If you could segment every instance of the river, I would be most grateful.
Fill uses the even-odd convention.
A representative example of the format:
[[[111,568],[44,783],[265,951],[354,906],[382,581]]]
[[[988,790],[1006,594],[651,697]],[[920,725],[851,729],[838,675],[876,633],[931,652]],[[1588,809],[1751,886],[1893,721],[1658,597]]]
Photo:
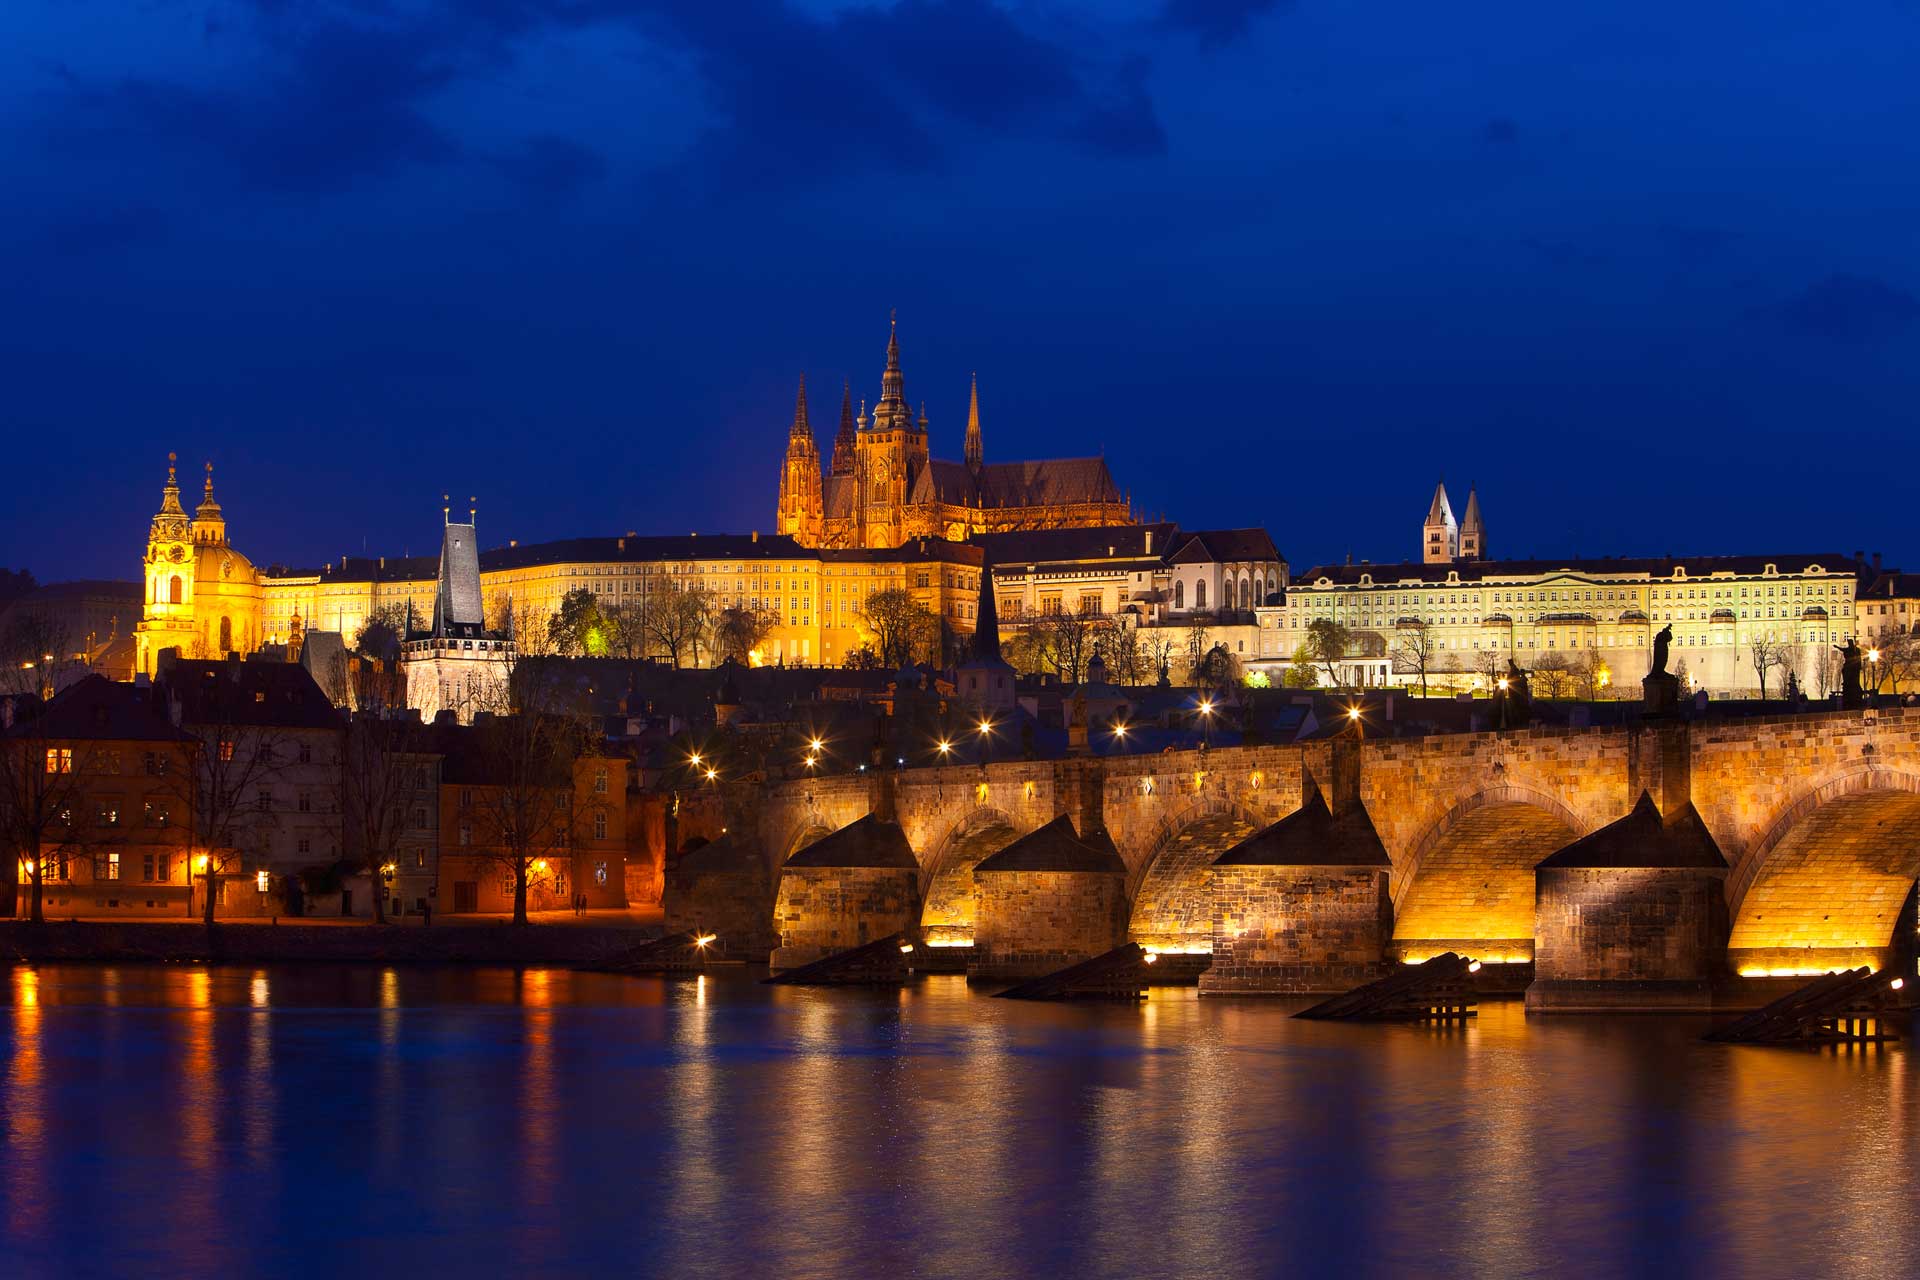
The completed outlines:
[[[1801,1051],[1705,1045],[1699,1018],[1525,1018],[1517,1003],[1489,1003],[1466,1029],[1298,1022],[1281,1002],[1204,999],[1170,990],[1136,1006],[993,1001],[946,977],[896,991],[765,988],[743,973],[681,981],[509,969],[49,967],[0,969],[0,1274],[7,1276],[940,1276],[1899,1276],[1920,1262],[1915,1078],[1906,1049]]]

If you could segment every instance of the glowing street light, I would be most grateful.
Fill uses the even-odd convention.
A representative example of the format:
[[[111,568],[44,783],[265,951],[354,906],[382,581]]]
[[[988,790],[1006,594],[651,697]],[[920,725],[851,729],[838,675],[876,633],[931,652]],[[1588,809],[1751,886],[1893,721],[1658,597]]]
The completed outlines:
[[[1211,716],[1213,709],[1213,703],[1209,700],[1203,700],[1199,703],[1198,710],[1204,716]]]
[[[694,937],[694,946],[704,949],[716,940],[716,935],[710,934],[701,934]]]
[[[698,752],[692,752],[689,757],[689,761],[690,765],[697,769],[701,767],[703,763],[703,756]]]
[[[1348,718],[1352,721],[1359,721],[1362,715],[1362,711],[1360,707],[1356,705],[1348,707]]]
[[[710,767],[705,770],[705,778],[710,782],[717,780],[718,774],[716,769]]]
[[[983,718],[978,724],[977,731],[980,736],[985,737],[991,733],[993,726],[992,721]]]
[[[809,740],[809,750],[816,755],[822,751],[824,747],[824,742],[820,737],[815,737]]]
[[[937,742],[937,749],[942,757],[949,755],[953,749],[952,744],[949,740],[942,739]]]

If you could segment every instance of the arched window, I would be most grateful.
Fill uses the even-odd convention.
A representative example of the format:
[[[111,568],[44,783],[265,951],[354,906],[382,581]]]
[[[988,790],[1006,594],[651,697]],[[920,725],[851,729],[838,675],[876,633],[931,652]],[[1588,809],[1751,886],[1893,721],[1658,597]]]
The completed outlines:
[[[1205,609],[1207,605],[1206,583],[1204,579],[1196,581],[1195,604],[1196,609]]]
[[[180,604],[182,600],[182,579],[177,574],[170,578],[168,590],[168,602],[172,604]]]
[[[232,651],[232,623],[230,617],[223,616],[220,621],[219,634],[220,640],[219,651],[222,656]]]
[[[1179,610],[1184,609],[1184,581],[1176,581],[1174,593],[1174,609]]]
[[[1243,574],[1240,580],[1239,593],[1240,609],[1244,611],[1252,608],[1252,587],[1249,579]]]

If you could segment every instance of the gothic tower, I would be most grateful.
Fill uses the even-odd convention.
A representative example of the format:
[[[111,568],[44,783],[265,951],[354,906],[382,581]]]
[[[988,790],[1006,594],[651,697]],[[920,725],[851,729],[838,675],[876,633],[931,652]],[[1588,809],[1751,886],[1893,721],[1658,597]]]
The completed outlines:
[[[964,457],[968,468],[977,478],[984,463],[978,399],[977,373],[972,380]]]
[[[928,463],[927,420],[923,410],[917,421],[906,400],[897,339],[897,319],[891,319],[881,398],[875,405],[870,421],[863,416],[859,424],[856,447],[858,488],[855,505],[860,525],[860,546],[895,547],[906,541],[905,506],[915,478]]]
[[[1459,530],[1442,481],[1437,487],[1423,528],[1423,562],[1429,564],[1449,563],[1459,556]]]
[[[808,417],[805,376],[801,374],[794,418],[790,431],[788,448],[781,478],[776,531],[796,538],[806,545],[813,545],[819,539],[824,511],[823,505],[821,464]]]
[[[843,380],[843,398],[838,429],[835,437],[831,458],[831,474],[836,475],[852,475],[856,467],[856,438],[855,421],[850,392],[850,380]]]
[[[1466,560],[1483,560],[1487,558],[1486,538],[1476,490],[1470,487],[1469,499],[1459,528],[1458,550],[1460,558]]]

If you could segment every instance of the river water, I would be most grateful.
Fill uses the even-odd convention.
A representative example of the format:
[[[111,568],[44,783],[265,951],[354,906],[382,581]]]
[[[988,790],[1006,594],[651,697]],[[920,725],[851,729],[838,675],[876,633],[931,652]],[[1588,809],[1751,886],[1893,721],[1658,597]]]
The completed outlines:
[[[767,988],[743,974],[679,981],[495,969],[53,967],[0,969],[0,1276],[170,1276],[1089,1276],[1911,1275],[1920,1258],[1920,1150],[1913,1064],[1905,1049],[1806,1052],[1703,1045],[1697,1018],[1526,1019],[1516,1004],[1490,1003],[1466,1030],[1294,1022],[1288,1005],[1163,993],[1138,1006],[1029,1004],[988,999],[945,977],[889,992]]]

